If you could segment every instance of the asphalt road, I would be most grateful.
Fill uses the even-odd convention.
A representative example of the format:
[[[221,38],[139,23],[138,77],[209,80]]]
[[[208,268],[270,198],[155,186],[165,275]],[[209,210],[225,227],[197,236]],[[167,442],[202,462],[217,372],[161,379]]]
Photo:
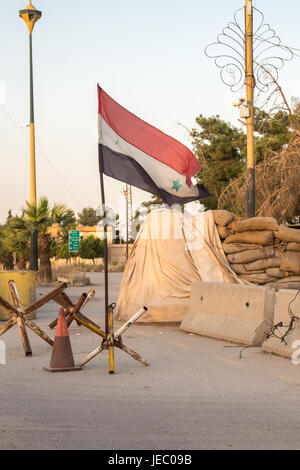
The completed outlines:
[[[42,369],[50,363],[51,348],[35,335],[29,333],[34,356],[25,359],[16,326],[3,336],[7,349],[7,365],[0,365],[0,449],[75,449],[150,450],[175,449],[180,450],[203,449],[300,449],[300,418],[299,414],[300,366],[293,366],[289,360],[263,353],[255,348],[244,352],[243,359],[239,360],[239,349],[223,342],[182,332],[175,326],[154,326],[134,325],[124,337],[124,343],[138,352],[152,364],[147,368],[121,351],[116,350],[116,375],[108,375],[108,359],[106,351],[89,363],[82,371],[63,374],[49,374]],[[77,363],[101,342],[97,336],[82,327],[72,324],[70,334],[75,359]],[[86,308],[85,313],[103,326],[103,274],[91,274],[97,295]],[[46,326],[57,314],[57,306],[52,302],[40,310],[37,323],[49,332]],[[116,302],[121,274],[110,274],[111,286],[111,300]],[[83,288],[72,288],[67,291],[74,300],[81,295]],[[47,292],[50,288],[39,288],[39,294]]]

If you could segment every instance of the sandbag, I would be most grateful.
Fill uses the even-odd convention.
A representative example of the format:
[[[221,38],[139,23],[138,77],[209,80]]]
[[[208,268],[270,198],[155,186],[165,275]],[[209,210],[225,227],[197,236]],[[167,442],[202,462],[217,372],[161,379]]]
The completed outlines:
[[[288,251],[297,251],[295,252],[299,251],[300,253],[300,243],[296,243],[292,242],[287,244],[286,249]]]
[[[217,228],[220,238],[224,239],[228,237],[232,232],[229,228],[225,226],[217,225]]]
[[[276,220],[272,217],[254,217],[241,221],[234,221],[231,225],[232,230],[236,232],[256,231],[260,231],[267,230],[275,231],[279,230],[279,226]]]
[[[218,225],[225,226],[234,220],[234,214],[231,213],[231,212],[224,210],[214,210],[212,211],[214,222]]]
[[[266,271],[262,270],[251,271],[251,273],[246,269],[244,264],[231,264],[230,266],[233,271],[237,274],[239,275],[242,274],[260,274],[265,272]]]
[[[236,233],[232,235],[231,235],[225,239],[224,244],[237,243],[249,243],[258,244],[266,246],[268,245],[272,245],[272,244],[274,240],[274,236],[273,231],[246,231],[248,232]]]
[[[279,280],[277,281],[278,283],[291,282],[300,282],[300,276],[289,276],[288,278]]]
[[[223,249],[226,255],[227,254],[232,254],[242,252],[248,250],[264,249],[262,245],[250,244],[236,244],[232,243],[234,244],[223,245]]]
[[[281,240],[288,242],[296,243],[300,243],[300,230],[296,229],[294,229],[281,225],[280,225],[278,231],[275,231],[275,237]]]
[[[282,253],[281,258],[280,269],[283,271],[288,271],[292,272],[296,274],[300,274],[300,253],[298,252],[287,252],[289,251]]]
[[[266,283],[265,286],[268,286],[273,287],[277,290],[282,289],[291,289],[300,290],[300,282],[288,282],[288,281],[284,283],[274,282]]]
[[[265,283],[274,281],[274,278],[265,273],[260,273],[262,274],[256,274],[240,275],[240,278],[254,284],[265,284]]]
[[[271,276],[280,279],[285,278],[290,274],[287,272],[281,271],[280,268],[276,267],[274,268],[270,268],[266,269],[266,273]]]
[[[275,248],[272,246],[268,247],[267,247],[260,249],[243,251],[243,252],[227,255],[227,259],[229,263],[234,264],[243,264],[248,263],[262,259],[267,258],[271,258],[275,256]]]
[[[258,260],[244,265],[246,270],[248,271],[261,270],[265,270],[269,268],[279,268],[280,266],[281,260],[280,262],[280,257],[270,257],[272,258],[267,258]]]

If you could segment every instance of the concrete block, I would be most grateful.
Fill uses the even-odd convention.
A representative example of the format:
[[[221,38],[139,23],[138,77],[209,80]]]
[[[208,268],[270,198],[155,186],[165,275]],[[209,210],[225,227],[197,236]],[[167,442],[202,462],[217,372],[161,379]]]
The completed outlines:
[[[4,271],[0,273],[0,296],[6,300],[13,305],[13,303],[8,284],[9,280],[14,280],[16,284],[19,293],[23,308],[25,309],[36,301],[36,282],[35,273],[32,271]],[[0,321],[8,320],[12,316],[2,307],[0,307]],[[35,318],[35,314],[33,314],[28,316],[28,318]]]
[[[81,274],[74,274],[70,273],[72,274],[67,274],[63,276],[58,276],[57,278],[58,282],[68,284],[69,287],[83,287],[89,285],[90,285],[90,280],[85,274],[79,275]]]
[[[257,345],[261,345],[269,328],[272,323],[276,298],[275,289],[267,287],[218,283],[197,282],[192,284],[191,298],[188,312],[181,324],[181,330],[247,345],[253,344]]]
[[[108,261],[110,265],[124,265],[126,262],[126,245],[119,245],[115,244],[117,245],[109,245],[108,250]],[[130,253],[133,245],[129,243],[129,255]]]
[[[277,298],[274,315],[274,324],[282,323],[286,326],[284,327],[279,329],[280,334],[285,333],[287,329],[286,327],[290,323],[289,306],[293,314],[294,315],[300,318],[300,291],[298,295],[297,292],[299,291],[282,289],[277,292]],[[300,321],[298,321],[294,324],[295,328],[286,338],[287,345],[281,342],[280,339],[273,337],[264,342],[263,347],[264,351],[276,354],[285,357],[291,358],[294,351],[296,350],[291,347],[294,341],[300,340]]]

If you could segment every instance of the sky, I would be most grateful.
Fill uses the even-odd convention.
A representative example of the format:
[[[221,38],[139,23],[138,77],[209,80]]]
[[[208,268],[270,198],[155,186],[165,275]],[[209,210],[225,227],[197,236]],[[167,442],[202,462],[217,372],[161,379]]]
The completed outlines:
[[[205,47],[212,42],[232,18],[235,11],[244,5],[244,0],[184,0],[115,0],[111,2],[100,0],[34,0],[33,5],[43,12],[43,17],[36,25],[33,35],[35,112],[37,147],[37,196],[47,196],[51,203],[62,202],[77,212],[88,206],[97,207],[101,201],[99,182],[97,146],[97,82],[116,100],[135,114],[190,147],[191,143],[187,129],[195,127],[195,119],[200,113],[209,116],[218,114],[225,120],[239,126],[237,111],[231,104],[237,97],[222,82],[214,62],[203,54]],[[0,223],[4,221],[10,208],[16,215],[30,196],[29,175],[29,99],[28,33],[25,23],[18,17],[18,11],[26,7],[26,0],[0,0],[2,4],[0,20],[0,161]],[[286,45],[300,48],[300,1],[256,0],[253,4],[264,13],[266,22],[273,27]],[[295,58],[280,71],[279,81],[288,98],[300,95],[300,58]],[[123,184],[105,177],[107,201],[117,207],[122,197]],[[133,194],[134,206],[151,196],[135,188]]]

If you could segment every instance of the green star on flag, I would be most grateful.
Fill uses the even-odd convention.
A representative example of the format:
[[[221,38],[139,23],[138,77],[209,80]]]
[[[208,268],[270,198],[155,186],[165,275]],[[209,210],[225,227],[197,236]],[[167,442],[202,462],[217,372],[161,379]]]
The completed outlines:
[[[173,189],[177,190],[176,191],[176,192],[180,191],[178,190],[183,186],[181,185],[179,180],[172,180],[173,184],[172,190]]]

